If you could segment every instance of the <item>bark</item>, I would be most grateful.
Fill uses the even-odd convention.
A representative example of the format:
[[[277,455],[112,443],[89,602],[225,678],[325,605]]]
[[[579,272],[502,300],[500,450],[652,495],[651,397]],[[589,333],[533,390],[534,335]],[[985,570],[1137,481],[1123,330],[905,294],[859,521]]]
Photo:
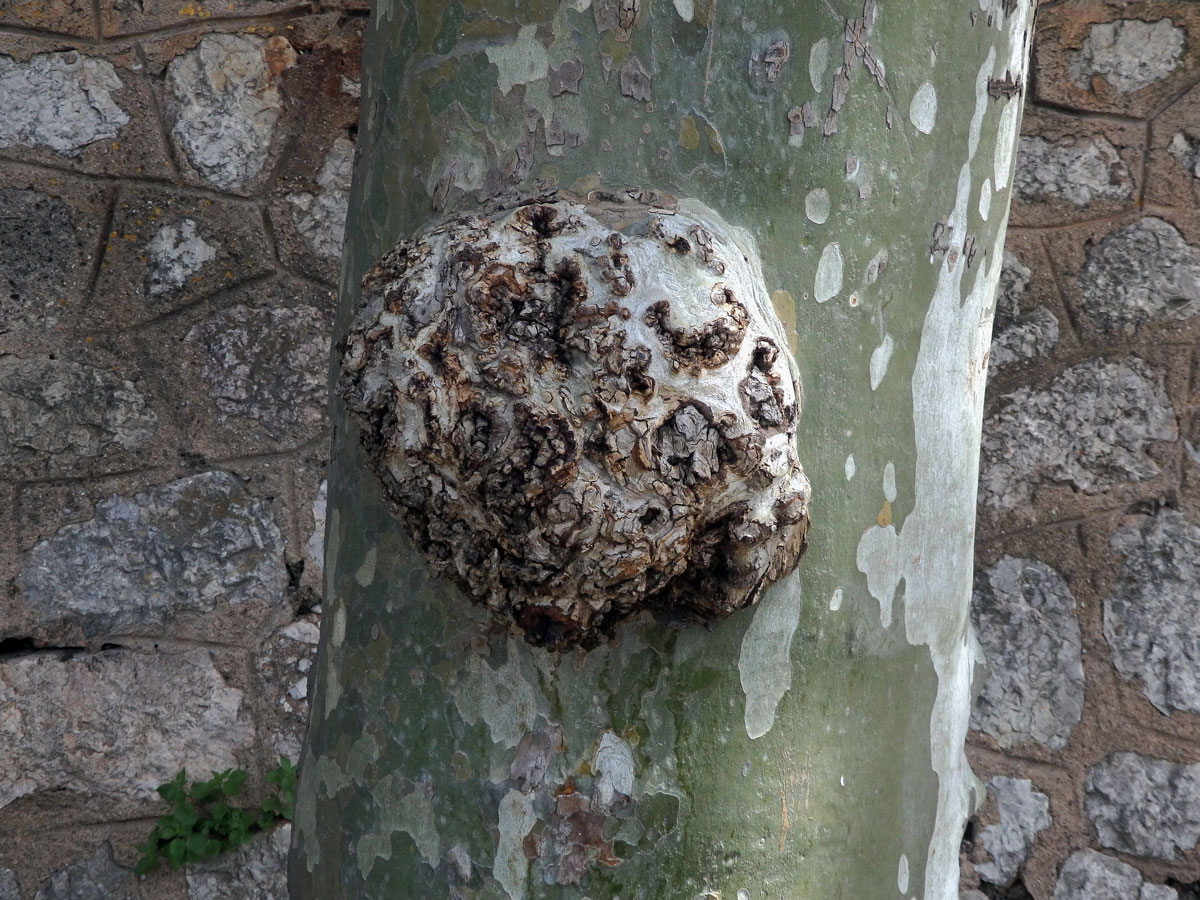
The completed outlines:
[[[639,613],[592,650],[535,649],[433,574],[390,514],[345,410],[335,401],[322,642],[296,812],[290,887],[294,898],[364,897],[563,898],[956,897],[958,846],[973,788],[963,752],[975,655],[967,622],[981,409],[994,293],[999,271],[1033,9],[1030,0],[856,0],[672,0],[453,0],[379,0],[366,47],[361,125],[337,328],[347,332],[363,275],[391,246],[446,215],[541,191],[654,193],[699,201],[748,232],[761,255],[767,292],[788,330],[804,393],[796,449],[813,488],[807,553],[796,572],[773,585],[754,606],[707,626],[672,627]]]

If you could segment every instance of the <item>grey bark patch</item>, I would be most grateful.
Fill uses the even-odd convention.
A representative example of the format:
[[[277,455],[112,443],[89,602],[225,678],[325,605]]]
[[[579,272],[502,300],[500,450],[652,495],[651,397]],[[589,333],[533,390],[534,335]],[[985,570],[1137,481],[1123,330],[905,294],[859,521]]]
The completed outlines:
[[[69,471],[112,450],[131,452],[147,444],[157,429],[157,416],[132,383],[100,369],[64,360],[0,358],[0,469],[16,466],[43,473]]]
[[[1048,796],[1035,790],[1029,780],[997,776],[988,781],[988,788],[996,797],[1000,823],[988,825],[981,830],[980,843],[991,857],[991,861],[976,866],[976,871],[983,880],[1002,887],[1011,886],[1027,859],[1037,834],[1051,825]]]
[[[204,353],[202,372],[222,422],[234,416],[256,420],[274,437],[294,426],[316,428],[324,421],[326,381],[329,340],[327,316],[315,307],[276,308],[239,305],[216,313],[190,330],[184,340],[200,345]]]
[[[988,660],[988,674],[972,711],[971,726],[994,737],[1006,750],[1024,741],[1037,741],[1057,750],[1066,745],[1072,730],[1081,719],[1084,695],[1080,632],[1073,595],[1059,573],[1040,561],[1005,556],[992,566],[976,574],[971,612],[973,623]]]
[[[551,67],[549,71],[550,96],[558,96],[565,93],[579,94],[579,86],[584,70],[583,62],[579,59],[567,59],[557,68]]]
[[[1011,509],[1028,504],[1038,484],[1067,484],[1084,493],[1095,494],[1122,483],[1139,481],[1156,476],[1160,470],[1146,450],[1151,441],[1172,441],[1178,437],[1174,411],[1163,385],[1163,377],[1140,360],[1129,358],[1113,361],[1091,359],[1065,370],[1040,392],[1025,387],[1002,397],[998,411],[986,419],[983,432],[979,503],[994,509]]]
[[[355,150],[353,142],[340,136],[334,142],[316,178],[318,193],[300,192],[289,194],[286,198],[293,208],[292,213],[293,222],[312,250],[320,255],[332,258],[340,258],[344,236]]]
[[[208,262],[216,258],[216,250],[204,240],[197,230],[197,223],[191,219],[183,219],[178,222],[162,226],[146,245],[147,267],[145,286],[147,295],[153,297],[178,290]]]
[[[1171,888],[1146,882],[1137,869],[1115,858],[1090,849],[1075,850],[1062,866],[1051,900],[1176,900],[1178,893]]]
[[[1026,313],[1022,313],[1022,300],[1032,277],[1032,270],[1010,251],[1005,250],[997,294],[997,306],[995,315],[989,365],[998,367],[1020,360],[1048,354],[1058,342],[1058,320],[1045,306],[1038,306]]]
[[[266,162],[275,126],[281,111],[281,96],[270,75],[264,52],[266,43],[263,39],[241,34],[207,34],[194,49],[175,58],[168,67],[169,109],[173,119],[172,133],[198,174],[211,184],[226,189],[242,187],[258,175]]]
[[[651,99],[651,76],[636,56],[631,56],[619,72],[621,94],[636,100],[647,101]]]
[[[269,832],[258,836],[249,843],[216,858],[189,865],[186,870],[187,892],[188,900],[287,900],[287,858],[291,835],[291,824],[284,824]]]
[[[0,190],[0,334],[25,324],[53,325],[58,317],[58,303],[67,287],[68,275],[80,262],[80,251],[69,208],[60,200],[38,191],[6,188]]]
[[[432,566],[505,623],[515,622],[533,644],[593,646],[621,619],[643,609],[681,620],[720,618],[756,601],[765,585],[791,571],[804,548],[810,487],[793,449],[800,393],[782,326],[770,302],[752,240],[697,203],[682,201],[673,216],[636,204],[597,207],[561,201],[529,204],[490,216],[463,216],[397,245],[365,276],[361,303],[345,342],[338,389],[353,415],[387,501]]]
[[[1113,754],[1089,770],[1084,785],[1084,809],[1095,828],[1101,845],[1120,851],[1173,861],[1179,853],[1192,851],[1200,836],[1200,764],[1187,766],[1163,760],[1149,758],[1131,752]]]
[[[1019,138],[1018,160],[1014,175],[1014,189],[1018,199],[1028,202],[1047,197],[1064,200],[1078,207],[1085,206],[1097,199],[1125,199],[1132,196],[1134,187],[1132,176],[1113,145],[1102,135],[1055,143],[1038,136],[1023,136]]]
[[[156,797],[156,788],[185,767],[196,776],[236,766],[235,753],[251,747],[255,728],[241,713],[242,692],[228,685],[215,668],[208,650],[197,649],[175,654],[144,654],[120,649],[62,659],[45,653],[0,662],[0,705],[11,724],[0,732],[0,809],[25,794],[63,789],[115,798],[144,800]]]
[[[137,900],[136,881],[133,871],[115,863],[110,842],[105,841],[91,856],[71,864],[56,872],[35,894],[34,900]]]
[[[34,55],[25,63],[0,54],[0,149],[14,146],[45,147],[68,157],[75,157],[87,146],[98,141],[115,138],[131,118],[113,101],[112,94],[124,88],[111,63],[85,56],[75,51]]]
[[[1155,320],[1192,318],[1200,312],[1200,249],[1186,243],[1175,227],[1159,218],[1146,217],[1106,234],[1100,241],[1088,244],[1086,259],[1076,280],[1083,308],[1097,327],[1104,332],[1131,335],[1144,323]]]
[[[1111,539],[1112,548],[1123,556],[1119,579],[1104,602],[1104,632],[1118,670],[1126,680],[1140,679],[1147,698],[1164,714],[1176,710],[1200,712],[1200,647],[1195,636],[1200,633],[1200,606],[1196,601],[1196,585],[1200,583],[1200,529],[1179,512],[1164,509],[1152,518],[1145,518],[1118,531]]]
[[[1092,25],[1079,50],[1070,53],[1068,64],[1068,76],[1077,87],[1089,88],[1093,77],[1102,77],[1118,95],[1137,91],[1169,76],[1179,64],[1184,50],[1185,30],[1175,26],[1168,17],[1152,23],[1128,18]]]
[[[63,527],[54,536],[37,544],[27,555],[17,581],[34,627],[62,626],[88,638],[130,631],[159,631],[183,614],[206,614],[226,607],[253,604],[266,608],[278,607],[283,602],[287,581],[282,537],[272,517],[268,502],[250,497],[233,475],[215,470],[185,478],[131,497],[114,496],[97,504],[95,516],[87,522]]]

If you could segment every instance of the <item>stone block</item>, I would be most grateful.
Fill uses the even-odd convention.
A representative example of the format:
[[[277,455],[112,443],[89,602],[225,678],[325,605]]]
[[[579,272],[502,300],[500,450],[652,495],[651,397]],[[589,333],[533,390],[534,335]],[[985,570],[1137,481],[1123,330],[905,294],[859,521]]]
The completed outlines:
[[[1193,850],[1200,836],[1200,764],[1184,765],[1166,760],[1149,758],[1133,752],[1114,753],[1089,769],[1084,784],[1084,810],[1094,826],[1101,845],[1118,851],[1170,861]]]
[[[17,0],[0,6],[0,25],[21,27],[32,29],[50,31],[81,38],[91,38],[96,36],[92,4],[89,0],[58,0],[50,4],[42,0]]]
[[[286,756],[294,762],[298,760],[309,712],[309,677],[316,653],[320,630],[318,615],[309,613],[274,631],[263,644],[256,658],[259,694],[264,709],[260,718],[266,743],[273,756]]]
[[[975,871],[983,881],[1002,887],[1012,885],[1028,858],[1037,834],[1050,826],[1049,797],[1035,790],[1029,780],[997,776],[987,782],[989,793],[996,798],[998,822],[984,827],[980,833],[980,843],[991,859],[975,866]]]
[[[1051,900],[1177,900],[1178,894],[1174,889],[1145,882],[1140,872],[1133,867],[1115,858],[1090,849],[1075,850],[1062,866]]]
[[[1011,224],[1026,226],[1056,225],[1113,215],[1123,210],[1134,208],[1141,186],[1142,157],[1145,150],[1145,128],[1136,124],[1093,118],[1080,118],[1031,105],[1024,114],[1015,170]]]
[[[976,572],[971,611],[972,621],[987,658],[987,676],[974,705],[970,726],[991,736],[1007,750],[1032,740],[1055,750],[1062,750],[1082,715],[1084,692],[1080,628],[1075,613],[1075,599],[1060,573],[1039,560],[1003,556],[996,564]]]
[[[1146,116],[1188,81],[1200,58],[1196,40],[1188,38],[1200,30],[1200,13],[1191,4],[1167,4],[1150,0],[1105,5],[1082,0],[1073,0],[1040,10],[1033,58],[1035,99],[1055,106],[1125,116]]]
[[[1162,470],[1149,451],[1153,442],[1177,440],[1176,414],[1164,386],[1163,375],[1139,359],[1129,357],[1111,360],[1100,358],[1079,363],[1060,373],[1042,390],[1025,387],[999,397],[994,411],[986,418],[983,430],[979,502],[985,510],[1028,513],[1029,504],[1043,485],[1064,485],[1084,494],[1098,494],[1123,484],[1156,478]]]
[[[1200,203],[1200,85],[1189,90],[1156,116],[1151,125],[1146,191],[1147,201],[1164,206],[1196,208]]]
[[[109,370],[63,359],[0,356],[0,472],[28,477],[44,477],[79,473],[81,468],[100,469],[129,464],[155,435],[159,421],[141,386]]]
[[[287,900],[287,859],[291,836],[291,824],[284,824],[279,827],[256,837],[249,843],[221,856],[189,866],[186,872],[188,900]]]
[[[1130,517],[1126,525],[1112,536],[1111,547],[1121,556],[1120,575],[1104,601],[1104,634],[1112,650],[1115,667],[1126,680],[1138,680],[1148,700],[1165,715],[1178,710],[1200,712],[1200,606],[1196,601],[1196,585],[1200,583],[1200,529],[1178,510],[1162,509],[1153,516]]]
[[[34,900],[137,900],[136,878],[131,870],[115,863],[111,845],[106,842],[99,846],[93,854],[69,864],[55,873],[34,895]]]
[[[170,654],[117,649],[93,653],[43,653],[6,658],[0,665],[0,704],[4,726],[0,731],[0,808],[26,795],[51,791],[70,791],[91,795],[90,804],[102,799],[140,801],[156,798],[156,788],[185,767],[196,777],[235,766],[254,740],[254,728],[243,710],[243,694],[215,666],[212,651],[198,648]]]
[[[88,52],[58,49],[62,45],[17,34],[0,34],[0,157],[92,174],[166,178],[175,174],[163,140],[156,101],[139,55],[130,48],[89,48]]]
[[[252,496],[239,479],[224,471],[212,471],[184,478],[133,496],[112,496],[98,504],[91,520],[63,527],[27,552],[18,582],[24,613],[8,626],[9,633],[50,634],[58,643],[81,640],[91,642],[123,634],[151,634],[227,641],[229,634],[253,634],[267,616],[279,614],[285,603],[288,582],[283,539],[267,502]]]
[[[989,359],[989,376],[997,369],[1020,361],[1049,356],[1059,340],[1059,318],[1046,305],[1037,302],[1037,288],[1030,288],[1035,279],[1034,270],[1015,252],[1006,248],[1004,252],[1003,265],[997,290],[996,308]],[[1027,256],[1033,266],[1045,267],[1039,251]],[[1037,281],[1045,282],[1049,277],[1043,272]]]

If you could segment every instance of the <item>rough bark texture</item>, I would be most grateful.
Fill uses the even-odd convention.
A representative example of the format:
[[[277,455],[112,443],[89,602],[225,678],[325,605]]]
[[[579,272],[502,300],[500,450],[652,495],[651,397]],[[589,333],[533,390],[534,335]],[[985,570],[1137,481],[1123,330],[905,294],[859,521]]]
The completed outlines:
[[[815,487],[808,556],[799,573],[769,588],[757,604],[709,628],[672,628],[640,614],[617,626],[612,641],[566,653],[534,648],[434,576],[388,512],[352,426],[338,410],[328,538],[326,619],[295,830],[292,875],[294,897],[425,895],[469,898],[886,895],[953,898],[970,785],[963,754],[973,656],[966,632],[979,428],[989,328],[1012,172],[1033,6],[1024,0],[964,7],[955,2],[742,4],[711,2],[429,3],[381,2],[365,50],[361,159],[352,196],[338,335],[347,332],[365,271],[390,248],[440,217],[472,212],[499,198],[561,189],[579,197],[630,189],[696,199],[750,234],[762,254],[765,285],[788,330],[806,397],[796,446]]]

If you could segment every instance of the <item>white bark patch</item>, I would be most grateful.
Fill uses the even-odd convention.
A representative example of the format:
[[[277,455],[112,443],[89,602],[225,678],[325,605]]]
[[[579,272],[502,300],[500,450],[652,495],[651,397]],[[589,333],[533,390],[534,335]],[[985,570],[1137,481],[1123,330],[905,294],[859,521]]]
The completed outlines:
[[[526,679],[519,660],[530,658],[521,643],[509,638],[506,662],[500,667],[494,670],[482,656],[471,654],[454,679],[452,688],[457,709],[465,721],[472,724],[482,720],[486,723],[493,741],[506,747],[516,747],[523,735],[532,728],[539,709],[540,692]]]
[[[493,876],[512,900],[522,900],[526,893],[528,874],[528,861],[524,854],[523,845],[524,839],[538,819],[533,809],[534,794],[524,794],[514,789],[509,791],[499,804],[498,829],[499,836],[493,864]]]
[[[1021,108],[1021,104],[1009,100],[1002,112],[994,154],[994,177],[996,190],[1003,190],[1008,186],[1012,173]]]
[[[937,95],[934,86],[928,82],[924,82],[919,86],[910,103],[909,116],[911,122],[918,131],[925,134],[930,134],[934,127],[937,109]]]
[[[814,283],[814,295],[817,302],[822,303],[826,302],[834,297],[841,291],[843,283],[843,260],[839,244],[835,242],[825,246],[819,260]]]
[[[896,479],[896,475],[894,463],[889,461],[886,465],[883,474],[882,487],[885,498],[888,502],[895,502],[897,496]]]
[[[333,625],[331,635],[331,643],[333,647],[339,647],[344,643],[346,630],[347,618],[346,612],[344,606],[339,606],[335,611],[333,617]]]
[[[373,583],[376,568],[377,558],[377,545],[372,545],[365,554],[363,562],[355,573],[355,579],[361,587],[367,587]]]
[[[872,352],[869,365],[870,382],[871,390],[875,391],[882,381],[886,373],[894,348],[894,340],[890,334],[886,334],[878,347]]]
[[[840,609],[843,601],[844,595],[843,589],[840,587],[834,590],[829,603],[829,610],[835,612]]]
[[[634,762],[632,748],[626,741],[611,731],[604,731],[593,754],[592,769],[596,777],[592,797],[592,805],[595,810],[609,811],[619,800],[633,797],[634,773]]]
[[[829,58],[829,42],[827,38],[822,38],[813,44],[810,50],[808,68],[809,78],[813,89],[819,93],[822,88],[823,79],[828,66]]]
[[[847,481],[853,480],[856,470],[856,465],[852,453],[846,457],[844,469],[845,469],[845,477]]]
[[[948,898],[957,896],[959,840],[967,814],[973,780],[962,748],[968,727],[975,651],[967,623],[973,571],[963,561],[972,559],[976,489],[988,330],[986,326],[1001,268],[1002,255],[997,253],[964,284],[969,275],[963,253],[943,260],[924,323],[912,383],[916,459],[912,509],[898,534],[893,526],[867,528],[857,550],[858,569],[866,576],[868,590],[888,612],[902,578],[905,584],[904,625],[908,643],[928,646],[938,683],[929,725],[931,765],[939,780],[935,822],[927,852],[923,897]],[[971,185],[970,167],[973,154],[969,145],[959,175],[954,209],[947,223],[951,233],[964,233]],[[1021,3],[1009,19],[1009,40],[1020,42],[1031,8]],[[1002,127],[998,146],[1015,143],[1015,130],[1007,134]],[[976,77],[976,92],[986,91],[986,77]],[[946,467],[945,459],[957,460],[957,466]]]
[[[515,41],[507,45],[487,48],[485,52],[489,62],[498,68],[497,84],[502,94],[507,94],[516,84],[524,84],[546,78],[549,71],[549,56],[547,50],[536,38],[536,25],[530,24],[521,28]]]
[[[990,214],[991,200],[993,191],[991,179],[988,176],[984,181],[981,187],[978,205],[978,211],[981,218],[986,222]]]
[[[908,890],[910,873],[909,862],[906,854],[901,854],[898,864],[897,879],[897,883],[898,889],[901,894],[906,894]]]
[[[688,22],[693,21],[694,15],[694,0],[673,0],[673,5],[676,11],[683,21]]]
[[[830,210],[830,200],[828,192],[822,188],[817,188],[807,193],[805,200],[805,213],[807,218],[816,224],[822,224],[827,221]]]
[[[799,620],[801,605],[801,586],[798,574],[794,574],[764,596],[742,641],[739,663],[740,680],[746,699],[744,721],[748,737],[755,739],[767,734],[774,724],[778,703],[791,686],[790,647]]]

